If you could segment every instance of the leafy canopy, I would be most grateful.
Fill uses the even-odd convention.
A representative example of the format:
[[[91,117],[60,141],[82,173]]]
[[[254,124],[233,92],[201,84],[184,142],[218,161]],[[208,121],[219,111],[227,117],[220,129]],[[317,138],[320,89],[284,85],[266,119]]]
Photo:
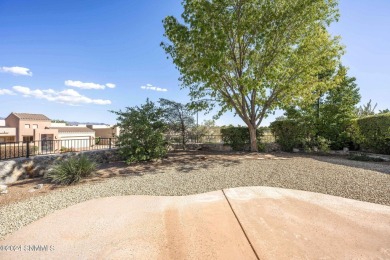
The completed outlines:
[[[305,137],[317,139],[320,136],[330,141],[332,149],[341,149],[347,146],[352,140],[352,135],[351,130],[352,120],[356,117],[355,108],[356,104],[359,103],[360,99],[359,89],[355,83],[356,78],[347,76],[347,70],[345,67],[341,66],[339,70],[340,82],[333,88],[324,93],[321,93],[316,102],[310,104],[306,104],[288,109],[285,114],[288,119],[292,119],[300,122],[304,128],[309,130],[310,134]]]
[[[195,100],[210,96],[219,104],[221,114],[228,110],[233,110],[248,126],[255,127],[259,126],[263,118],[276,109],[287,107],[296,102],[315,99],[312,95],[314,89],[329,89],[329,81],[318,80],[318,75],[323,71],[336,68],[343,50],[339,43],[338,37],[331,37],[325,28],[338,18],[337,0],[216,0],[210,1],[184,0],[183,24],[173,16],[166,17],[163,22],[166,36],[170,42],[161,45],[180,71],[183,86],[189,88],[191,98]]]

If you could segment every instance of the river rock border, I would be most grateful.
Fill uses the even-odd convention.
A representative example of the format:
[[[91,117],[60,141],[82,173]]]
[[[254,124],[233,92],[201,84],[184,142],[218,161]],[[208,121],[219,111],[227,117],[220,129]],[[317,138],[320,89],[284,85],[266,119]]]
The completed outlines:
[[[75,152],[60,154],[42,155],[36,156],[29,158],[19,158],[0,162],[0,184],[10,184],[19,180],[28,178],[39,177],[43,177],[49,172],[53,165],[60,161],[73,156],[77,156],[82,154],[87,156],[90,159],[98,163],[106,163],[116,161],[120,161],[120,157],[117,149],[107,149],[101,150],[79,152]]]

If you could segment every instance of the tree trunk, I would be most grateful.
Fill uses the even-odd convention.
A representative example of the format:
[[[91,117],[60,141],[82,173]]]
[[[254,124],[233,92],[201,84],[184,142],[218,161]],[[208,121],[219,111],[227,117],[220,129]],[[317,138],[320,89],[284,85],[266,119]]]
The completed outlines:
[[[258,152],[257,140],[256,131],[256,126],[255,126],[251,124],[249,124],[248,127],[250,135],[250,144],[251,152]]]
[[[185,133],[186,135],[185,131],[182,131],[182,146],[183,150],[186,150],[186,142],[185,137],[186,139]]]

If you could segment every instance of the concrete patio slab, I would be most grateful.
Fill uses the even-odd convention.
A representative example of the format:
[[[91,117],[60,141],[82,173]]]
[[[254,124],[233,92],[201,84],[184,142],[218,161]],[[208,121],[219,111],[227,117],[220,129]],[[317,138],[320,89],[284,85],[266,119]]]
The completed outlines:
[[[243,187],[224,190],[227,197],[244,230],[260,259],[390,259],[390,207],[327,195],[303,191],[264,187]]]
[[[6,237],[0,244],[0,259],[257,259],[390,259],[390,207],[321,194],[301,191],[264,187],[236,188],[196,195],[179,197],[130,196],[104,198],[87,201],[56,212],[37,221]]]
[[[182,197],[162,197],[140,196],[111,197],[87,201],[56,212],[29,225],[5,238],[0,245],[22,245],[21,251],[13,252],[0,252],[0,259],[130,259],[257,259],[221,190],[204,194]],[[30,251],[30,245],[48,245],[47,250]]]

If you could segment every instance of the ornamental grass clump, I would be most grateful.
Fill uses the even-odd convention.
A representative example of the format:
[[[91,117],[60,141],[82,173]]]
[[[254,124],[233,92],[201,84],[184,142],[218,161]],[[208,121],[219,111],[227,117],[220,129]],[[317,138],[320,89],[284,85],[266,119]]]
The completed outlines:
[[[52,182],[63,185],[68,185],[73,184],[79,182],[83,178],[88,176],[96,170],[97,164],[86,156],[82,155],[83,156],[76,156],[62,161],[53,167],[51,172],[48,175],[48,177]]]

